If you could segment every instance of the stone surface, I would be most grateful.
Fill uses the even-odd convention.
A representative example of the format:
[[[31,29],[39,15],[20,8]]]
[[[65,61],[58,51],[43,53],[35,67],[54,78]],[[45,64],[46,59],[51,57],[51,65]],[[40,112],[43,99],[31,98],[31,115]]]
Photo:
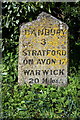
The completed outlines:
[[[18,72],[18,80],[19,84],[23,84],[25,83],[32,84],[36,83],[37,84],[53,84],[58,86],[62,86],[67,85],[67,81],[68,63],[68,39],[67,41],[68,35],[68,27],[67,25],[51,15],[44,12],[43,12],[36,18],[38,19],[33,21],[22,25],[20,29],[19,49],[19,53]]]

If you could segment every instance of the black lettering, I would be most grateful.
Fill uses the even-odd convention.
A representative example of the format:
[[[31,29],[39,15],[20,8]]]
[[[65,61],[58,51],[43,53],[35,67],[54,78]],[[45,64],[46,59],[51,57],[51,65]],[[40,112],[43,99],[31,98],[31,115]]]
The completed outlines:
[[[48,75],[49,70],[42,70],[43,74],[44,75]]]
[[[54,63],[56,63],[56,59],[52,59],[52,63],[56,64]]]
[[[41,60],[39,58],[37,61],[37,64],[41,64]]]
[[[40,70],[36,70],[36,75],[40,75]]]
[[[42,56],[41,51],[40,49],[37,54],[39,57],[39,55]]]
[[[23,51],[24,56],[28,55],[29,56],[30,56],[31,50],[27,50],[27,49],[26,47]]]
[[[50,54],[51,50],[47,50],[47,55]]]
[[[28,56],[32,55],[33,56],[45,56],[49,55],[49,54],[53,56],[57,55],[61,56],[61,55],[65,56],[66,55],[66,51],[64,50],[55,50],[57,51],[53,50],[34,50],[30,51],[32,50],[27,50],[27,49],[26,47],[23,51],[23,55],[26,56],[27,55]]]
[[[29,75],[30,71],[31,70],[24,70],[24,73],[25,75]]]
[[[46,40],[44,39],[42,39],[41,42],[42,45],[45,45],[46,44]]]
[[[23,55],[26,56],[27,54],[25,50],[23,50]]]
[[[45,55],[46,51],[47,50],[42,50],[43,54],[43,57]]]
[[[44,64],[46,60],[47,59],[41,59],[42,63]]]
[[[65,59],[61,59],[63,60],[59,60],[59,64],[64,64],[65,63]]]
[[[53,71],[54,75],[58,75],[58,70],[55,70]]]
[[[46,64],[50,64],[51,63],[49,58],[48,60],[47,58],[46,63]]]
[[[64,69],[60,70],[59,71],[59,75],[64,75]]]
[[[54,79],[50,78],[50,83],[54,83],[56,81]]]
[[[25,34],[29,35],[30,34],[30,30],[25,29]]]
[[[51,35],[55,35],[55,30],[51,29]]]
[[[34,78],[29,78],[29,83],[39,83],[39,79],[38,78],[32,79]]]
[[[32,70],[31,69],[30,75],[34,75],[34,71]]]
[[[29,63],[27,64],[33,64],[33,59],[29,59],[28,61]]]
[[[35,29],[31,31],[31,36],[33,33],[36,37],[37,36],[35,30]]]
[[[55,50],[52,50],[51,55],[55,56],[53,55],[55,55]]]
[[[59,60],[59,64],[62,64],[62,62],[63,61]]]
[[[32,50],[32,56],[36,56],[37,55],[37,51],[36,50]]]
[[[60,32],[61,32],[59,28],[56,33],[57,34],[61,35],[60,34]]]
[[[64,36],[64,30],[62,28],[61,30]]]
[[[30,56],[31,50],[27,50],[28,54],[26,55]]]
[[[62,50],[62,55],[66,56],[64,55],[66,55],[66,51],[64,50]]]
[[[29,83],[34,83],[33,78],[29,78]]]
[[[58,83],[58,79],[56,79],[50,78],[50,83]]]
[[[57,50],[57,54],[61,56],[61,50]]]
[[[40,30],[38,30],[38,36],[43,35],[44,34],[43,30],[44,32],[44,29]]]
[[[51,69],[50,71],[50,75],[53,75],[53,71]]]
[[[37,78],[35,78],[34,82],[37,83],[39,83],[39,79]]]
[[[24,59],[23,62],[24,65],[29,64],[33,64],[34,63],[33,59]]]
[[[49,35],[49,29],[45,29],[45,35]]]
[[[43,78],[42,81],[42,83],[47,83],[47,81],[48,83],[47,78]]]

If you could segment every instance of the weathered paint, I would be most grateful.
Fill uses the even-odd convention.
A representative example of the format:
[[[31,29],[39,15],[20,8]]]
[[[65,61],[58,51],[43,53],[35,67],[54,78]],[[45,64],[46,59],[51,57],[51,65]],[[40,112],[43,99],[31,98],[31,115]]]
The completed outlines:
[[[42,12],[38,17],[37,20],[27,23],[21,26],[20,32],[19,47],[19,54],[18,75],[18,80],[19,84],[27,83],[32,84],[36,83],[39,84],[52,84],[60,86],[63,86],[67,84],[67,76],[68,58],[68,52],[67,48],[68,40],[67,41],[68,35],[68,26],[64,23],[52,16],[46,13]],[[44,70],[48,70],[50,73],[45,75],[41,72]],[[27,73],[23,71],[25,71],[30,70],[28,71],[27,76],[26,74]],[[29,72],[29,71],[33,71],[30,73]],[[34,74],[35,72],[36,70],[36,74]],[[43,81],[45,78],[45,82]],[[53,75],[52,72],[52,70],[53,71]]]

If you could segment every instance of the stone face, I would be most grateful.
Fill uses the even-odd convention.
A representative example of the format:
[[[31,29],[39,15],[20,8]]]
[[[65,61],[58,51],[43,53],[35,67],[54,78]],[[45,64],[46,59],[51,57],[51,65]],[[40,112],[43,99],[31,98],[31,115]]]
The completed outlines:
[[[67,78],[68,60],[68,50],[67,46],[68,42],[67,38],[68,34],[68,26],[64,23],[52,16],[51,15],[44,12],[42,12],[37,18],[37,20],[23,24],[20,29],[19,49],[19,53],[18,72],[18,80],[19,84],[27,83],[30,84],[35,84],[33,83],[40,84],[50,84],[58,86],[63,86],[67,84]]]

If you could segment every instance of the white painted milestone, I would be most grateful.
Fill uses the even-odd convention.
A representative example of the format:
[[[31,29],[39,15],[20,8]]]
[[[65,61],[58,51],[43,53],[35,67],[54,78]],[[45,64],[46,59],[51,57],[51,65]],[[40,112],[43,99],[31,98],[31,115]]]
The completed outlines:
[[[33,21],[22,25],[20,29],[19,48],[19,52],[18,71],[18,80],[19,84],[25,84],[23,83],[32,84],[44,84],[49,85],[49,84],[58,86],[62,86],[67,85],[68,64],[68,26],[64,23],[51,15],[44,12],[43,12],[36,18],[38,19]]]

